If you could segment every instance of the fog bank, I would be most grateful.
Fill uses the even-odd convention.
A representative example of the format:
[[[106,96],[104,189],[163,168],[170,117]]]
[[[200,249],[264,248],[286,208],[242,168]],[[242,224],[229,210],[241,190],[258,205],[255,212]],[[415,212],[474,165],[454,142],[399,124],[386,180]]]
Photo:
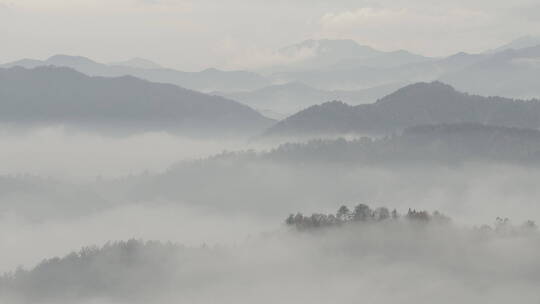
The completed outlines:
[[[55,126],[34,130],[16,131],[4,128],[0,129],[0,161],[4,164],[0,170],[0,175],[13,174],[26,174],[53,177],[63,179],[94,179],[99,176],[105,178],[117,177],[144,172],[161,172],[177,161],[189,159],[196,159],[222,152],[224,150],[235,150],[247,147],[247,141],[240,139],[229,139],[220,141],[215,139],[196,139],[172,135],[165,132],[158,132],[142,133],[124,137],[103,136],[93,133],[88,133],[69,130],[61,126]]]

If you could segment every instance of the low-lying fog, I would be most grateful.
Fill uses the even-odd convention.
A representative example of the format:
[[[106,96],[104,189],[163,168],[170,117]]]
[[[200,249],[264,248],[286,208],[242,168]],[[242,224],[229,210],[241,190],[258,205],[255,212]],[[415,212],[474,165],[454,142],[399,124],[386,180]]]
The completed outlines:
[[[361,223],[309,232],[281,231],[244,242],[235,246],[207,247],[178,247],[166,244],[129,242],[109,245],[102,248],[89,248],[79,254],[73,254],[61,260],[48,261],[30,273],[19,272],[11,282],[13,289],[23,293],[23,303],[80,303],[89,304],[164,303],[354,303],[362,302],[375,303],[434,303],[481,303],[536,302],[540,300],[537,288],[540,278],[540,269],[536,263],[540,242],[538,232],[509,227],[501,227],[494,230],[459,228],[451,224],[417,223],[402,219]],[[3,296],[17,304],[16,297],[8,293]]]
[[[104,137],[92,134],[72,133],[59,128],[50,128],[16,135],[6,131],[1,134],[0,158],[3,162],[0,183],[0,273],[15,271],[19,265],[30,271],[45,258],[62,257],[83,247],[130,239],[153,240],[185,245],[197,252],[187,258],[180,253],[180,263],[166,264],[174,289],[145,289],[137,301],[207,303],[276,303],[370,302],[431,303],[435,297],[441,303],[468,302],[506,303],[518,294],[520,300],[539,301],[536,287],[540,280],[540,271],[534,261],[540,249],[540,242],[537,233],[514,236],[479,236],[472,227],[493,223],[496,217],[509,218],[517,225],[527,220],[540,220],[539,189],[540,169],[523,165],[498,163],[426,164],[386,164],[366,165],[312,160],[308,162],[244,157],[209,157],[225,150],[270,149],[262,144],[243,141],[203,141],[176,137],[162,132],[128,137]],[[342,204],[354,205],[359,203],[396,208],[404,213],[409,208],[441,211],[453,218],[452,227],[419,229],[390,226],[332,230],[321,235],[292,233],[285,228],[284,220],[291,213],[332,213]],[[163,257],[145,253],[138,268],[126,277],[115,275],[115,268],[125,265],[115,260],[114,267],[92,264],[88,271],[107,276],[114,285],[125,279],[115,292],[81,290],[82,296],[53,298],[63,286],[47,285],[42,303],[122,304],[134,301],[122,293],[137,287],[147,275],[151,281],[156,261]],[[91,289],[101,277],[81,278],[76,266],[58,266],[54,261],[44,273],[30,272],[19,287],[28,295],[40,297],[44,282],[40,276],[50,277],[50,270],[62,280],[72,278]]]
[[[244,241],[248,238],[280,227],[280,222],[270,222],[268,218],[240,214],[224,216],[208,208],[162,202],[161,204],[146,205],[136,204],[117,206],[100,212],[79,217],[47,220],[36,222],[14,214],[8,214],[0,217],[0,251],[2,255],[0,262],[0,273],[9,272],[19,266],[32,267],[45,258],[64,255],[69,252],[93,244],[103,244],[112,240],[127,240],[132,238],[148,240],[159,240],[165,242],[169,241],[190,246],[225,244],[229,245]]]
[[[151,172],[159,172],[164,170],[174,163],[182,160],[206,157],[227,150],[239,150],[247,147],[252,148],[246,139],[197,139],[172,135],[165,132],[139,133],[128,136],[104,136],[90,132],[76,131],[59,126],[25,130],[15,130],[7,128],[0,129],[0,161],[3,165],[0,169],[0,175],[17,174],[25,174],[69,180],[74,179],[87,179],[119,177],[131,174],[139,174],[146,171]]]

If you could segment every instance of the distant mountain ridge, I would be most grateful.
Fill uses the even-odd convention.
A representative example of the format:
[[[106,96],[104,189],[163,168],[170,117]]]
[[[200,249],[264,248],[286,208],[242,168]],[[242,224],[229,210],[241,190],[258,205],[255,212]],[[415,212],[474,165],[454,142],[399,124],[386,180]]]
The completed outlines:
[[[439,78],[440,80],[455,86],[461,90],[476,94],[503,96],[511,96],[517,98],[535,98],[540,97],[540,45],[519,49],[510,49],[491,55],[483,60],[477,62],[462,69],[447,73]]]
[[[30,59],[26,59],[2,65],[0,67],[10,67],[18,65],[29,68],[50,65],[70,67],[91,76],[117,77],[127,75],[155,82],[175,84],[186,88],[208,93],[213,92],[227,93],[251,92],[288,83],[302,83],[320,91],[357,91],[388,86],[398,83],[404,84],[409,83],[439,81],[450,84],[461,91],[480,95],[527,99],[540,97],[540,53],[536,51],[540,44],[537,37],[523,37],[492,51],[476,54],[459,53],[443,58],[428,57],[401,50],[386,52],[349,40],[308,40],[277,50],[275,54],[281,63],[263,69],[252,71],[223,71],[212,68],[197,72],[185,72],[160,67],[155,63],[139,58],[107,65],[79,56],[56,55],[44,61]],[[288,98],[291,104],[295,103],[295,94],[288,96],[282,95],[281,99]],[[275,108],[265,107],[261,111],[279,112]],[[307,103],[303,101],[296,105],[301,107]],[[310,104],[320,103],[319,99]]]
[[[275,68],[270,76],[275,82],[300,82],[321,90],[358,90],[395,83],[406,83],[440,81],[450,84],[462,91],[484,95],[493,95],[514,98],[540,98],[540,85],[536,79],[540,79],[540,55],[533,51],[540,43],[537,37],[524,37],[492,51],[479,54],[458,53],[447,57],[432,58],[410,53],[403,50],[388,52],[378,51],[372,48],[359,45],[352,41],[328,40],[310,41],[291,47],[298,52],[298,60],[288,66]]]
[[[540,36],[535,36],[527,35],[515,39],[508,43],[491,50],[489,50],[485,53],[496,53],[504,51],[511,49],[518,50],[520,49],[532,47],[540,45]]]
[[[168,83],[177,85],[186,88],[203,92],[249,90],[260,88],[272,84],[269,80],[264,77],[252,72],[242,71],[222,71],[215,69],[209,69],[199,72],[186,72],[163,68],[157,68],[154,63],[143,62],[139,59],[109,65],[96,62],[88,58],[80,56],[59,55],[55,55],[43,61],[30,59],[25,59],[0,65],[0,68],[7,68],[17,66],[28,68],[34,68],[40,66],[47,66],[51,65],[61,67],[68,67],[90,76],[117,77],[128,75],[154,82]]]
[[[275,122],[261,115],[249,107],[221,97],[207,95],[168,84],[153,83],[129,76],[115,78],[91,77],[68,68],[62,68],[49,66],[32,69],[17,67],[6,69],[0,69],[0,122],[24,126],[55,124],[62,124],[92,128],[125,129],[126,132],[139,131],[167,131],[191,134],[225,135],[229,133],[252,134],[269,126]]]
[[[269,110],[287,116],[291,115],[308,107],[332,100],[341,100],[353,105],[370,103],[377,99],[390,93],[405,85],[397,83],[361,90],[348,91],[346,90],[322,90],[311,87],[302,83],[296,82],[270,86],[253,91],[241,92],[215,92],[214,94],[232,99],[243,103],[259,110]]]
[[[281,68],[282,71],[288,70],[302,70],[323,69],[336,66],[348,66],[352,64],[361,66],[384,67],[396,66],[409,63],[429,60],[430,58],[408,52],[404,50],[393,51],[389,52],[381,51],[369,46],[360,44],[353,40],[326,39],[316,40],[311,39],[278,50],[278,54],[285,57],[295,58],[298,59],[287,68]]]
[[[125,61],[113,62],[108,65],[117,66],[123,66],[135,68],[150,69],[162,69],[164,68],[160,65],[147,59],[141,58],[136,57]]]
[[[417,125],[431,124],[474,123],[489,124],[499,126],[515,127],[536,129],[540,127],[540,101],[524,101],[495,97],[483,97],[459,92],[450,86],[439,82],[419,83],[407,86],[371,104],[352,106],[336,101],[311,107],[292,116],[278,123],[266,132],[265,136],[298,136],[318,134],[341,134],[348,133],[387,134]]]

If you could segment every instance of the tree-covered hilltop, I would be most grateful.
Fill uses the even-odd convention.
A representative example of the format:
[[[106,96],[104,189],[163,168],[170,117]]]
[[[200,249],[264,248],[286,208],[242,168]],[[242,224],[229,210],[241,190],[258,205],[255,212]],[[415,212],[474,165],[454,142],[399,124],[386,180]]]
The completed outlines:
[[[223,303],[275,303],[275,299],[258,299],[251,296],[271,289],[272,295],[281,290],[284,283],[294,288],[287,293],[289,297],[301,297],[313,290],[312,286],[327,283],[328,277],[343,282],[351,279],[360,280],[377,275],[383,275],[390,283],[396,277],[382,270],[391,265],[392,273],[409,276],[411,270],[427,271],[435,278],[445,277],[450,282],[462,282],[463,275],[489,283],[491,290],[504,287],[506,283],[525,278],[527,284],[537,284],[540,272],[536,254],[540,249],[540,239],[534,223],[529,221],[520,226],[513,226],[508,219],[498,218],[494,226],[482,226],[474,229],[462,228],[450,223],[450,219],[438,212],[432,213],[410,209],[404,215],[384,207],[372,208],[364,204],[360,204],[351,209],[345,206],[340,207],[335,214],[292,215],[285,221],[291,229],[283,229],[251,238],[240,244],[216,247],[203,246],[194,248],[168,243],[131,240],[122,242],[109,243],[101,247],[87,247],[64,256],[46,259],[30,270],[20,268],[14,272],[0,276],[0,303],[30,304],[133,303],[215,303],[215,299],[223,297]],[[470,295],[476,291],[475,286],[467,286],[459,292]],[[332,297],[340,295],[335,290],[343,290],[334,286]],[[351,298],[345,298],[343,303],[352,303]],[[253,292],[245,293],[247,285]],[[326,233],[305,233],[322,231]]]
[[[303,215],[302,213],[290,214],[285,221],[286,225],[300,231],[314,230],[320,228],[369,223],[397,222],[404,223],[423,223],[448,224],[452,222],[451,218],[437,211],[431,212],[424,210],[418,210],[409,208],[407,212],[403,214],[399,213],[396,209],[391,210],[386,207],[380,207],[373,209],[368,204],[358,204],[352,209],[345,205],[343,205],[333,214],[314,213],[311,215]],[[496,217],[494,226],[483,225],[478,228],[483,231],[515,232],[536,230],[537,227],[534,221],[529,220],[518,226],[513,226],[508,218]]]
[[[196,248],[191,248],[171,243],[166,243],[155,241],[144,241],[132,239],[127,241],[110,242],[101,247],[93,246],[83,248],[77,252],[73,252],[63,257],[57,257],[46,259],[30,270],[26,270],[20,267],[14,272],[8,273],[0,277],[0,294],[11,296],[15,302],[32,303],[40,301],[58,303],[84,298],[99,297],[105,297],[128,299],[136,299],[155,292],[175,289],[174,284],[178,283],[177,275],[186,269],[193,259],[210,263],[210,257],[214,254],[213,250],[204,247]]]
[[[406,214],[402,215],[395,209],[391,210],[386,207],[380,207],[373,209],[368,204],[358,204],[352,209],[345,205],[341,206],[334,214],[329,214],[315,213],[311,215],[303,215],[302,213],[290,214],[285,221],[286,225],[293,227],[299,230],[305,230],[318,228],[345,225],[355,223],[393,221],[406,220],[410,221],[448,223],[452,220],[450,218],[437,211],[430,213],[427,211],[418,211],[415,209],[409,209]]]
[[[165,278],[173,252],[179,249],[171,245],[167,245],[155,242],[144,243],[140,241],[132,240],[124,242],[119,242],[107,244],[100,248],[96,247],[83,248],[78,252],[73,252],[63,257],[57,257],[44,260],[30,271],[19,268],[16,272],[6,274],[0,282],[0,290],[13,293],[22,296],[25,300],[30,301],[41,298],[69,298],[77,294],[82,295],[127,292],[133,292],[137,290],[129,290],[146,279],[134,275],[148,270],[148,286],[157,284]],[[132,281],[124,281],[130,277]]]

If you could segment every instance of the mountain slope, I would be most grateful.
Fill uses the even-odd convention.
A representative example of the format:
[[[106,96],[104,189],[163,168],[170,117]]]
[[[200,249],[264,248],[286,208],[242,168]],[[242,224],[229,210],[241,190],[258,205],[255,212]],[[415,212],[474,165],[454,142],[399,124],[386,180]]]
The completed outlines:
[[[311,107],[292,116],[280,122],[264,133],[268,136],[292,136],[320,134],[363,133],[382,134],[398,131],[411,126],[427,124],[458,123],[478,123],[512,127],[535,128],[540,127],[540,101],[518,101],[497,97],[481,97],[458,92],[451,87],[439,82],[432,83],[419,83],[405,87],[371,104],[352,106],[339,102],[333,102]]]
[[[307,161],[321,163],[333,162],[337,163],[344,162],[377,164],[406,163],[417,162],[421,163],[432,162],[458,162],[477,161],[488,162],[492,161],[501,162],[524,162],[528,165],[540,165],[540,131],[530,129],[514,128],[476,124],[465,123],[457,124],[423,125],[405,129],[402,134],[378,139],[362,138],[357,140],[347,141],[342,139],[332,140],[319,140],[297,144],[286,144],[261,157],[270,159],[297,163]]]
[[[211,96],[181,88],[173,85],[153,83],[128,76],[116,78],[90,77],[68,68],[48,67],[40,67],[32,70],[17,67],[9,69],[0,69],[0,122],[18,125],[64,124],[96,128],[106,127],[116,129],[124,128],[129,131],[163,130],[176,132],[221,134],[238,132],[248,134],[269,126],[273,121],[262,116],[250,108],[234,101],[219,97]]]
[[[395,83],[405,83],[439,81],[450,84],[462,91],[489,96],[502,96],[512,98],[535,98],[540,97],[540,59],[539,51],[540,41],[537,37],[524,37],[509,44],[483,54],[472,54],[460,53],[444,58],[429,58],[403,51],[386,52],[378,51],[368,47],[364,48],[353,41],[310,41],[288,48],[286,54],[297,54],[298,60],[288,68],[275,69],[272,75],[274,82],[302,82],[312,87],[324,90],[356,90]]]
[[[511,49],[518,50],[520,49],[532,47],[540,45],[540,36],[522,36],[510,42],[492,50],[487,51],[487,53],[496,53],[505,51]]]
[[[163,67],[156,63],[146,59],[142,58],[133,58],[128,60],[124,61],[110,63],[109,65],[116,66],[122,66],[135,68],[148,69],[162,69]]]
[[[352,40],[338,40],[323,39],[319,40],[307,40],[300,43],[282,48],[278,52],[281,56],[298,59],[287,68],[292,69],[307,69],[320,68],[332,65],[343,60],[357,58],[366,58],[381,55],[383,52],[374,49],[368,46],[361,45]]]
[[[325,102],[333,100],[341,100],[350,104],[362,104],[371,102],[403,86],[402,84],[393,84],[361,90],[350,91],[342,90],[336,90],[332,91],[326,90],[320,90],[301,83],[285,83],[287,84],[275,85],[253,91],[243,92],[234,92],[226,93],[216,92],[215,94],[241,102],[261,111],[270,111],[287,116],[291,115],[308,107]]]
[[[141,60],[130,61],[118,64],[110,65],[99,63],[87,58],[78,56],[59,55],[55,55],[44,61],[27,59],[5,64],[0,66],[6,68],[17,66],[29,68],[52,65],[62,67],[68,67],[90,76],[117,77],[128,75],[148,80],[154,82],[158,82],[174,84],[186,88],[199,91],[208,92],[219,90],[220,91],[252,90],[271,84],[267,79],[255,73],[243,71],[222,71],[214,69],[210,69],[199,72],[186,72],[162,68],[156,68],[147,62],[141,62]],[[142,64],[146,65],[143,67],[139,66]]]
[[[355,66],[382,68],[397,66],[405,64],[428,60],[431,59],[402,50],[388,52],[377,50],[369,46],[359,44],[352,40],[342,40],[323,39],[319,40],[307,40],[300,43],[285,47],[277,51],[277,55],[281,58],[285,59],[290,63],[279,66],[271,67],[265,72],[276,73],[285,73],[325,69],[326,70],[345,66],[348,68]]]
[[[386,68],[398,67],[403,65],[434,61],[434,59],[411,53],[407,51],[403,50],[397,50],[399,51],[385,52],[381,53],[371,57],[366,58],[346,59],[340,61],[333,67],[338,68],[344,68],[363,67]]]
[[[282,82],[301,82],[313,87],[326,90],[359,90],[377,86],[382,86],[397,83],[409,83],[425,81],[433,81],[448,73],[459,71],[486,58],[491,55],[459,53],[445,58],[428,58],[402,51],[383,53],[375,57],[344,59],[329,66],[318,68],[277,72],[272,75],[275,81]]]
[[[517,98],[533,98],[540,97],[540,44],[538,46],[516,50],[511,49],[490,56],[463,69],[448,73],[440,77],[441,81],[448,83],[462,90],[472,93],[486,95],[493,95]]]

